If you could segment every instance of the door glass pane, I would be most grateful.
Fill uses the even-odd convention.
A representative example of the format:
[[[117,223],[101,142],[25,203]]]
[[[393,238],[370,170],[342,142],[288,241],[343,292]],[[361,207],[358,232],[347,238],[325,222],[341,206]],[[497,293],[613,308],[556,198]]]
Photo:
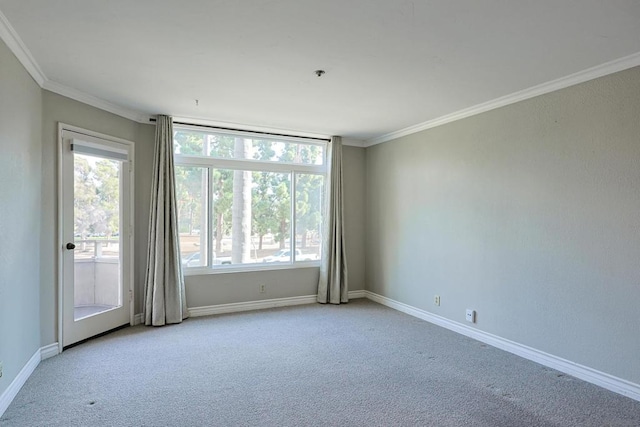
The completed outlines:
[[[123,300],[120,269],[120,206],[122,162],[83,154],[74,153],[74,242],[76,246],[74,253],[74,321],[122,306]]]

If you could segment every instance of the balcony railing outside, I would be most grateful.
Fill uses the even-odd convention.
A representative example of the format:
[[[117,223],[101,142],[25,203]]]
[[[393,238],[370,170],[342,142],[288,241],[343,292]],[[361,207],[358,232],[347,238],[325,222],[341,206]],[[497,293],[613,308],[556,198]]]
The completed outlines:
[[[120,283],[120,268],[119,257],[120,247],[119,240],[115,239],[101,240],[75,240],[76,248],[74,252],[74,296],[75,320],[120,306],[122,302],[122,295]]]

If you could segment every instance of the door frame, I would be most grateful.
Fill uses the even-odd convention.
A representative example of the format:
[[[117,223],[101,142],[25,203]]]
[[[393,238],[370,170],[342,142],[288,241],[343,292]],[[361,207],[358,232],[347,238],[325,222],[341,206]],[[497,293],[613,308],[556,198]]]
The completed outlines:
[[[124,289],[124,298],[129,298],[129,325],[134,326],[135,312],[134,268],[135,250],[134,242],[135,230],[135,219],[135,142],[66,124],[58,121],[57,138],[58,142],[57,181],[57,244],[56,251],[58,272],[57,277],[57,297],[58,323],[57,327],[58,353],[63,353],[63,336],[64,330],[63,326],[64,276],[64,255],[66,251],[63,230],[63,215],[64,211],[63,194],[64,175],[63,164],[64,145],[63,136],[63,131],[69,131],[100,139],[107,141],[126,145],[130,151],[129,170],[129,193],[122,196],[128,198],[129,231],[128,236],[119,236],[126,240],[129,247],[128,259],[123,260],[125,264],[122,276],[128,283],[128,297],[126,283]]]

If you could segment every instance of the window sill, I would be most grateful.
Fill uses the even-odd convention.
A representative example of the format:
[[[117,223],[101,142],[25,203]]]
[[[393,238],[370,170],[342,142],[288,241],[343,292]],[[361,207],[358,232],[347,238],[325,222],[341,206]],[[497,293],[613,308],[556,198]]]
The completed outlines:
[[[306,268],[320,268],[320,261],[303,261],[295,263],[269,264],[250,264],[240,265],[216,266],[215,268],[207,267],[197,267],[183,268],[183,273],[185,277],[218,274],[254,272],[297,269]]]

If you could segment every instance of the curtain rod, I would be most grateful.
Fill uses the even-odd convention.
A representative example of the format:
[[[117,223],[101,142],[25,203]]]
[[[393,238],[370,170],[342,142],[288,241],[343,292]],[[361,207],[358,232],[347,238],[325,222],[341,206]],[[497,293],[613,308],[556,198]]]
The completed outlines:
[[[238,132],[259,134],[262,135],[274,136],[292,138],[303,139],[307,139],[321,141],[330,142],[331,140],[327,138],[321,138],[283,134],[268,132],[263,132],[257,131],[223,127],[213,126],[182,122],[174,121],[173,124],[192,126],[218,130]],[[154,118],[150,118],[149,121],[152,122],[158,121]]]

